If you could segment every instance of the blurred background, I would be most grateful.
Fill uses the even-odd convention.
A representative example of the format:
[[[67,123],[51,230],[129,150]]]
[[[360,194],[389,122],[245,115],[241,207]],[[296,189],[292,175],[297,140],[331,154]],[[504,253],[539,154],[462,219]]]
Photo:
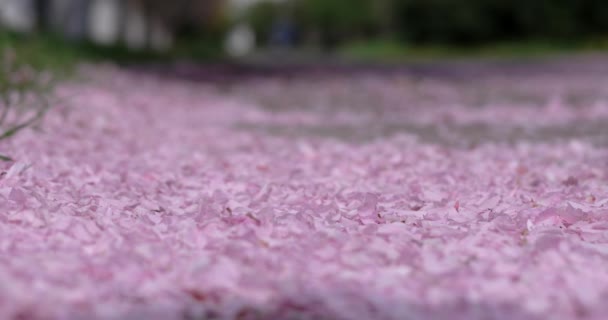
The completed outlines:
[[[2,25],[2,46],[16,47],[35,59],[52,64],[62,64],[82,57],[121,60],[129,59],[180,58],[206,61],[232,59],[266,59],[270,61],[335,58],[345,60],[388,61],[477,54],[488,55],[544,54],[550,52],[569,50],[601,50],[608,46],[608,2],[598,0],[282,0],[0,0],[0,21]]]

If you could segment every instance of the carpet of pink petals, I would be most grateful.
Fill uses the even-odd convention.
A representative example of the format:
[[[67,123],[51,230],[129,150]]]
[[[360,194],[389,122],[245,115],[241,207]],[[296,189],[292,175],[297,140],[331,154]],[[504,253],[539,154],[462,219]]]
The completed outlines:
[[[364,75],[355,78],[315,79],[292,83],[270,80],[253,81],[227,93],[215,85],[166,79],[101,67],[85,70],[87,81],[65,83],[58,88],[58,100],[39,130],[28,130],[0,144],[0,151],[16,159],[0,166],[0,319],[355,319],[608,319],[608,148],[590,132],[569,136],[567,132],[608,120],[606,76],[568,79],[539,75],[526,81],[492,79],[476,84],[485,90],[506,88],[538,94],[542,100],[488,98],[472,107],[462,83],[388,79]],[[563,90],[575,87],[592,90],[598,99],[579,101],[577,107]],[[508,133],[513,139],[477,139],[475,144],[459,144],[448,138],[464,140],[473,135],[501,136]],[[556,139],[533,133],[555,127],[566,132]],[[482,131],[465,131],[467,123],[483,127]],[[387,133],[380,129],[389,124],[398,128]],[[270,99],[278,108],[261,105]],[[369,130],[379,134],[361,135]]]

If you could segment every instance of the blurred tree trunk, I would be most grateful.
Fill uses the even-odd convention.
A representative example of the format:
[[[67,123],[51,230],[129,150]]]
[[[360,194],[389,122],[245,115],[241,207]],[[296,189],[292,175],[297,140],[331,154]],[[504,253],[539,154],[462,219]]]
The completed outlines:
[[[118,11],[120,16],[118,21],[119,25],[118,29],[119,33],[118,37],[119,41],[123,41],[126,37],[127,23],[128,16],[127,12],[129,3],[131,1],[126,1],[122,0],[124,1],[119,1],[118,5],[119,7]]]
[[[73,0],[69,2],[69,4],[65,20],[63,23],[63,29],[68,39],[75,40],[81,40],[85,38],[87,34],[88,28],[89,9],[91,4],[90,0]]]
[[[163,0],[142,0],[146,8],[147,14],[151,15],[158,19],[170,30],[174,30],[182,24],[202,26],[213,19],[218,12],[219,5],[224,1],[218,0],[175,0],[171,1]]]
[[[121,9],[122,13],[121,20],[121,39],[129,49],[136,50],[144,49],[148,45],[147,40],[147,35],[149,26],[149,22],[141,0],[133,0],[131,1],[123,1]]]
[[[378,32],[382,37],[387,38],[393,36],[395,25],[394,16],[395,16],[394,12],[395,8],[394,1],[388,0],[375,0],[373,3],[373,9],[374,21],[377,22],[379,28]]]
[[[50,18],[49,13],[50,5],[49,0],[35,0],[33,3],[34,8],[33,9],[35,16],[36,28],[39,30],[46,30],[49,26],[49,22]]]

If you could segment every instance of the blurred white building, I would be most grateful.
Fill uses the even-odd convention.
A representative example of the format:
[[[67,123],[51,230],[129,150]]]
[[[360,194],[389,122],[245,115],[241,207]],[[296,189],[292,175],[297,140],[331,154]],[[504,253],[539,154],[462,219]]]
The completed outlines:
[[[165,50],[171,47],[173,40],[173,35],[169,27],[160,16],[145,13],[143,6],[143,1],[132,0],[0,0],[0,23],[5,27],[20,32],[33,32],[41,21],[46,21],[47,26],[71,39],[82,40],[89,40],[101,45],[111,45],[122,43],[132,49],[139,49],[150,48],[158,50]]]
[[[14,30],[23,32],[32,30],[35,26],[35,17],[30,1],[25,0],[0,0],[0,20],[4,26]]]

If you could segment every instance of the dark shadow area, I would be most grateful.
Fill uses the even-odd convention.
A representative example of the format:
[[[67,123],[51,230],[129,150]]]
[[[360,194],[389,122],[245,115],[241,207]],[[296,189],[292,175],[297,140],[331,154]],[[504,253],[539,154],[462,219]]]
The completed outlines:
[[[522,77],[548,74],[559,76],[583,74],[588,76],[597,75],[608,75],[608,55],[594,54],[557,57],[498,59],[483,58],[460,60],[447,59],[429,62],[389,63],[358,63],[327,59],[314,62],[284,63],[277,61],[262,63],[230,62],[205,64],[184,62],[174,63],[125,65],[126,70],[153,75],[166,79],[171,78],[201,83],[224,84],[232,84],[263,79],[273,79],[286,81],[338,77],[383,76],[405,76],[415,78],[432,78],[459,81],[499,75],[503,77]]]
[[[358,299],[351,300],[348,306],[340,305],[345,297],[337,296],[336,301],[321,301],[322,297],[307,293],[303,293],[298,299],[284,299],[272,302],[272,307],[245,303],[241,301],[232,301],[228,304],[236,307],[228,311],[215,307],[206,301],[198,301],[202,296],[193,297],[193,302],[182,308],[169,310],[158,307],[135,307],[124,315],[113,319],[118,320],[153,319],[177,318],[187,320],[325,320],[470,320],[474,319],[493,320],[539,320],[543,318],[525,311],[520,306],[503,303],[484,302],[480,303],[471,303],[463,301],[433,306],[424,306],[412,304],[406,301],[374,298],[372,299],[382,303],[372,303],[368,300]],[[82,313],[70,319],[89,319],[87,314]]]

